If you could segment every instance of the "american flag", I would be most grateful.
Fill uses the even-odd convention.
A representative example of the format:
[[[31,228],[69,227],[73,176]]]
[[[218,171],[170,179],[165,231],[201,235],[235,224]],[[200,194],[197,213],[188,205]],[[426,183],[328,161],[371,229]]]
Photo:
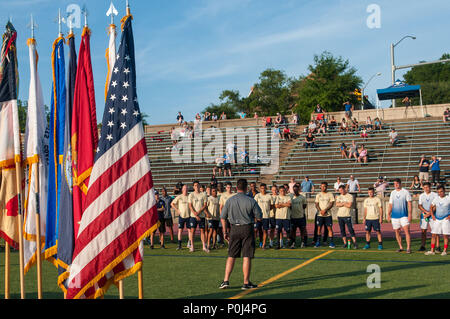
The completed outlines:
[[[138,270],[142,265],[143,246],[142,240],[156,229],[158,220],[155,204],[153,182],[136,91],[136,81],[134,43],[131,22],[132,18],[131,14],[123,19],[122,36],[118,54],[113,70],[103,117],[101,133],[87,193],[85,207],[76,239],[72,264],[70,268],[69,287],[66,297],[70,299],[75,298],[95,298],[104,294],[111,283],[115,283]]]

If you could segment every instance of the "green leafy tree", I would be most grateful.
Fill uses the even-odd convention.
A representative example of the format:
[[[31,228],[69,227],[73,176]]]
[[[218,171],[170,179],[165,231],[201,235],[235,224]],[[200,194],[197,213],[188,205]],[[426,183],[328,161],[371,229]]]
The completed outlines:
[[[243,99],[242,109],[240,110],[252,115],[255,111],[261,116],[274,115],[277,113],[285,114],[289,111],[293,104],[293,98],[291,94],[292,79],[288,78],[286,74],[283,71],[269,68],[265,70],[260,74],[258,83],[254,84],[252,92],[248,97]]]
[[[414,85],[421,85],[423,104],[438,104],[450,102],[450,62],[446,62],[444,63],[439,63],[413,67],[408,72],[404,74],[404,79],[407,84]],[[412,105],[419,105],[420,101],[418,97],[412,99]],[[450,58],[450,54],[446,53],[441,56],[440,60],[448,59]],[[398,100],[396,104],[401,105],[401,100]]]
[[[243,102],[238,91],[228,90],[224,90],[219,97],[220,103],[218,104],[211,104],[205,108],[203,112],[208,112],[212,114],[213,113],[217,114],[219,118],[224,111],[228,119],[233,119],[238,118],[237,112],[243,110]]]
[[[313,64],[308,67],[310,74],[307,76],[300,76],[292,85],[292,93],[296,104],[294,109],[300,116],[301,122],[305,123],[310,119],[310,115],[313,111],[316,105],[319,104],[327,111],[339,111],[343,110],[343,102],[348,101],[356,106],[358,103],[356,97],[350,93],[362,85],[362,78],[356,75],[357,70],[349,65],[349,61],[345,60],[341,57],[335,57],[329,52],[325,51],[320,55],[315,55]]]

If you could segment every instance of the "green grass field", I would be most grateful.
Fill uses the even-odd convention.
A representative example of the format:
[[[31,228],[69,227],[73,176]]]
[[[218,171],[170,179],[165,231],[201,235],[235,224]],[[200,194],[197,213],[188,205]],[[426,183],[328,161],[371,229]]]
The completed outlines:
[[[426,256],[420,252],[414,252],[410,255],[396,252],[396,242],[391,239],[385,239],[383,251],[378,251],[375,246],[369,250],[347,250],[338,245],[336,249],[307,247],[303,249],[265,250],[257,249],[253,265],[251,281],[258,284],[270,282],[255,290],[242,292],[242,261],[238,259],[230,281],[231,287],[225,290],[217,289],[223,277],[227,248],[215,250],[208,254],[201,251],[201,242],[196,243],[197,252],[191,253],[185,248],[181,251],[175,251],[176,244],[167,244],[167,249],[160,249],[157,244],[154,250],[145,245],[144,274],[144,298],[188,298],[192,299],[211,298],[260,298],[264,299],[277,298],[385,298],[389,299],[404,298],[450,298],[449,282],[450,272],[450,256]],[[43,298],[62,299],[63,295],[56,284],[57,272],[53,265],[45,261],[43,265]],[[18,252],[11,251],[11,298],[20,298],[18,268]],[[381,269],[381,288],[368,288],[366,282],[371,273],[367,273],[367,267],[372,264],[377,264]],[[27,298],[36,298],[36,266],[25,276]],[[124,279],[124,287],[126,298],[137,298],[137,275]],[[4,251],[0,255],[0,297],[4,290]],[[112,285],[105,298],[118,298],[118,290]],[[328,251],[332,252],[316,260],[312,259]],[[417,249],[419,242],[416,238],[411,246]],[[303,267],[298,266],[307,262]]]

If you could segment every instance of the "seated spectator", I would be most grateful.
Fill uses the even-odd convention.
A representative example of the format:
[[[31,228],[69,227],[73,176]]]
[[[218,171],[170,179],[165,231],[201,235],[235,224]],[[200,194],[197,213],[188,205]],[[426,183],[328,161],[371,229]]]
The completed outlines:
[[[374,129],[377,130],[382,130],[382,125],[381,120],[377,117],[376,119],[375,117],[374,124]]]
[[[273,124],[272,119],[269,115],[267,118],[266,116],[266,125],[267,127],[271,127]]]
[[[443,122],[445,123],[450,122],[450,108],[446,108],[446,109],[443,114]]]
[[[266,126],[266,118],[267,117],[263,116],[261,122],[263,128],[267,127]]]
[[[369,133],[373,128],[373,125],[372,120],[370,116],[368,116],[366,120],[366,128]]]
[[[351,122],[351,129],[352,131],[357,132],[359,128],[359,126],[358,122],[356,118],[354,118]]]
[[[313,133],[311,134],[315,134],[317,126],[315,122],[316,121],[311,120],[308,126],[308,132]]]
[[[218,120],[218,116],[214,113],[213,112],[211,117],[212,121],[217,121]]]
[[[316,147],[315,142],[316,140],[314,136],[310,131],[306,137],[305,136],[304,142],[304,146],[306,150],[309,148],[314,148]]]
[[[365,127],[364,126],[361,132],[360,137],[364,139],[366,142],[368,138],[368,134],[367,131]]]
[[[293,112],[292,113],[291,118],[292,116],[291,123],[294,124],[298,124],[299,120],[298,114]]]
[[[420,196],[419,195],[422,191],[422,185],[423,187],[421,180],[420,182],[419,176],[415,175],[411,184],[410,189],[411,193],[416,197]]]
[[[368,152],[366,148],[365,150],[364,144],[362,144],[359,150],[358,161],[360,163],[367,164],[368,160]]]
[[[358,160],[358,148],[354,140],[353,139],[352,144],[349,148],[348,159],[356,158],[354,159],[357,160]]]
[[[348,159],[347,151],[347,147],[345,143],[341,143],[340,147],[341,157],[342,158]]]
[[[283,139],[287,141],[288,141],[292,138],[291,136],[291,132],[288,126],[285,126],[283,130]]]
[[[254,119],[257,119],[258,117],[258,116],[257,112],[254,112]]]
[[[241,119],[245,119],[246,117],[246,113],[244,112],[239,112],[241,113],[237,113],[239,114]]]
[[[337,125],[337,121],[335,120],[334,116],[331,116],[331,118],[328,125],[331,130],[334,130]]]
[[[272,131],[272,139],[273,139],[277,138],[282,139],[282,137],[280,129],[277,124],[276,126],[275,124],[275,128]]]
[[[392,128],[390,134],[389,132],[389,137],[391,146],[397,146],[398,142],[398,134],[394,128]]]
[[[322,135],[326,135],[326,125],[324,121],[325,120],[321,120],[319,123],[318,130],[317,128],[317,133]]]
[[[224,113],[223,111],[220,117],[220,120],[226,120],[227,118],[225,111]]]
[[[349,129],[347,121],[343,118],[340,125],[339,130],[338,130],[341,135],[342,131],[345,135],[349,130]]]
[[[277,113],[277,115],[275,119],[275,124],[282,124],[282,117],[280,113]]]

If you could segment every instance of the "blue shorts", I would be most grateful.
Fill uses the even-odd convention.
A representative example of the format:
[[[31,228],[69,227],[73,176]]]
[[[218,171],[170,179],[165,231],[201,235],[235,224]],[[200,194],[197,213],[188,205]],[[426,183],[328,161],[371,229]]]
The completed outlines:
[[[256,223],[254,225],[254,229],[257,230],[261,230],[263,226],[263,225],[262,221],[256,221]]]
[[[220,227],[219,226],[220,221],[218,220],[208,220],[208,228],[216,230]]]
[[[262,224],[263,230],[268,231],[270,229],[275,229],[276,225],[275,220],[274,218],[265,218],[262,220]]]
[[[200,218],[200,221],[196,221],[198,220],[194,217],[190,217],[190,228],[196,229],[198,225],[199,229],[205,229],[205,218]]]
[[[284,229],[286,232],[290,232],[291,223],[289,219],[276,219],[276,230],[280,232]]]
[[[301,228],[306,227],[306,217],[302,217],[304,218],[295,218],[291,219],[291,227],[295,229],[297,228]]]
[[[190,218],[185,218],[179,217],[178,226],[179,229],[184,229],[185,225],[188,230],[190,227]]]
[[[372,229],[372,227],[374,231],[379,232],[381,228],[379,220],[378,219],[376,220],[366,220],[365,226],[365,230],[370,232]]]
[[[332,225],[332,216],[323,217],[319,215],[317,217],[317,226],[319,227],[324,225],[328,227],[331,227]]]

